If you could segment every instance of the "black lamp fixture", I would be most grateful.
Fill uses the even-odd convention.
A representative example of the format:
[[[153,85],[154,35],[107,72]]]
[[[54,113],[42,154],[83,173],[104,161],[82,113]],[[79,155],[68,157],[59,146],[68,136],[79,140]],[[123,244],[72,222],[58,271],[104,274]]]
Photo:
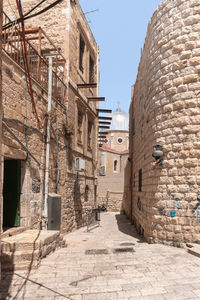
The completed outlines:
[[[159,144],[157,144],[153,146],[154,150],[152,154],[153,158],[156,160],[156,164],[161,165],[163,165],[163,160],[164,154],[162,150],[163,150],[163,146]]]

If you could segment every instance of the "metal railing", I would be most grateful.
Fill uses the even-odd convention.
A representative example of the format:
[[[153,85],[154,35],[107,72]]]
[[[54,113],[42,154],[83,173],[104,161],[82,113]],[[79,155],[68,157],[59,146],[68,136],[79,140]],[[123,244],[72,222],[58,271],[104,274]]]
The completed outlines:
[[[95,209],[94,209],[88,214],[87,219],[87,231],[91,230],[92,228],[96,226],[100,226],[100,210],[101,209],[97,208]]]
[[[25,69],[23,42],[22,37],[22,32],[19,24],[16,24],[11,27],[3,31],[2,36],[2,47],[6,54],[10,57],[21,67]],[[26,39],[27,54],[28,56],[29,70],[32,77],[46,90],[48,90],[48,62],[47,58],[39,54],[35,47]],[[55,98],[60,101],[63,102],[66,90],[66,86],[63,81],[64,79],[64,68],[62,65],[61,67],[56,63],[57,59],[57,55],[54,62],[53,58],[53,68],[52,93]],[[3,12],[3,26],[11,21],[9,17]],[[64,65],[64,59],[62,64]]]

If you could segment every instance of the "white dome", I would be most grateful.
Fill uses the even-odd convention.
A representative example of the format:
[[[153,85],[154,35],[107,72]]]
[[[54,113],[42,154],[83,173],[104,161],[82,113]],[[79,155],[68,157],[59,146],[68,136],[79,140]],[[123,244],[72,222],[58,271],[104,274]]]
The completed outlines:
[[[115,112],[113,112],[111,116],[112,116],[112,120],[109,131],[110,130],[112,130],[129,131],[129,115],[121,111],[119,107]]]

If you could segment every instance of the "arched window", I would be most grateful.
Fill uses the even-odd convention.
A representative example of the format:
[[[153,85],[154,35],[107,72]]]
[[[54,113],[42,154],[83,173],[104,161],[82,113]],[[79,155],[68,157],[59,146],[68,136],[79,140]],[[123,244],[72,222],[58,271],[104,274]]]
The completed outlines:
[[[117,171],[117,167],[118,161],[116,160],[114,160],[114,171]]]

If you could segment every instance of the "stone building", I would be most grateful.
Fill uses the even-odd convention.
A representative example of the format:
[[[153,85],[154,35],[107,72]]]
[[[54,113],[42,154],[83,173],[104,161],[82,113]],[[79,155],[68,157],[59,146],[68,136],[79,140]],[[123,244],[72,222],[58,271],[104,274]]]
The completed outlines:
[[[125,203],[126,212],[135,223],[138,230],[149,242],[161,242],[166,241],[175,245],[189,241],[196,242],[200,236],[199,210],[200,198],[200,168],[199,163],[200,153],[199,128],[200,106],[200,24],[200,1],[191,0],[187,1],[181,0],[164,0],[157,9],[150,20],[136,79],[130,112],[130,132],[132,160],[132,174],[131,178],[132,202]]]
[[[99,149],[99,160],[98,158],[99,166],[98,189],[98,200],[99,204],[105,203],[108,210],[114,211],[118,211],[122,210],[122,201],[124,194],[124,170],[126,166],[129,153],[129,132],[128,130],[129,118],[128,114],[122,112],[120,108],[111,114],[112,119],[111,124],[109,130],[104,129],[107,133],[106,138],[102,145]]]
[[[53,216],[52,222],[60,220],[56,227],[63,233],[73,230],[87,224],[87,215],[96,205],[97,165],[97,136],[98,128],[97,124],[98,92],[98,47],[78,1],[66,0],[46,12],[25,21],[25,34],[28,60],[33,92],[33,98],[31,95],[28,75],[25,71],[26,59],[23,48],[23,36],[20,26],[10,22],[18,16],[16,3],[4,0],[4,25],[8,24],[3,35],[3,143],[4,166],[3,219],[2,224],[3,228],[18,227],[28,229],[36,229],[51,225],[48,219],[48,204],[50,200],[49,193],[54,200],[55,193],[61,197],[61,208],[58,199],[57,215]],[[23,11],[27,12],[39,2],[36,0],[23,0]],[[51,104],[48,95],[50,85],[52,88],[52,99]],[[44,5],[37,8],[33,13],[39,13],[44,7]],[[50,75],[51,61],[52,57],[52,85]],[[47,135],[50,131],[49,141]]]
[[[0,39],[0,178],[2,178],[2,39]],[[2,180],[0,180],[0,223],[1,225],[2,213]],[[2,11],[3,3],[1,0],[0,5],[0,37],[2,34]],[[0,253],[1,251],[1,239],[2,229],[0,225],[0,227]],[[1,261],[0,263],[0,280],[1,278]]]

